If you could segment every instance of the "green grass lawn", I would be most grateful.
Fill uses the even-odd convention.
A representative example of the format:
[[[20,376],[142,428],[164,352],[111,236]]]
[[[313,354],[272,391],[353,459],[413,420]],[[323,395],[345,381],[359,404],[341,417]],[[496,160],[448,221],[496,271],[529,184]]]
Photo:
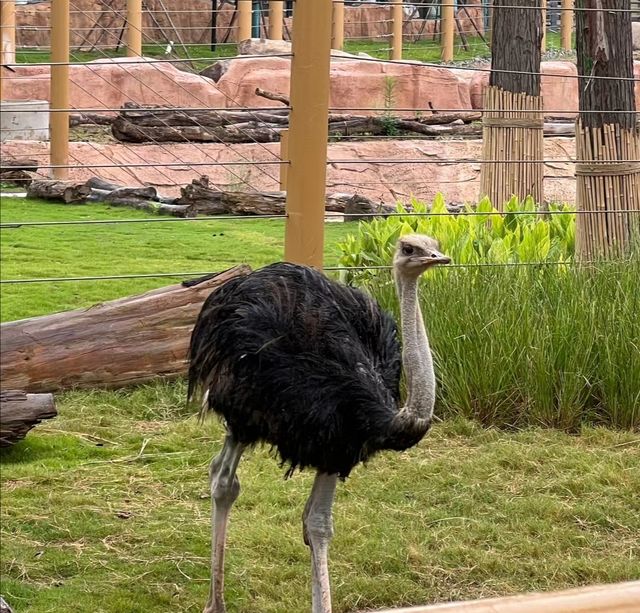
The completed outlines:
[[[167,221],[116,225],[24,227],[0,230],[0,255],[2,263],[2,279],[219,271],[242,262],[257,267],[283,258],[284,221],[244,218],[237,220],[203,221]],[[178,282],[184,277],[162,278],[22,284],[4,284],[0,286],[1,321],[5,321],[86,306],[102,301],[139,293],[149,289]],[[1,222],[38,221],[131,219],[168,219],[125,208],[112,208],[99,204],[68,205],[3,197],[0,210]],[[338,254],[334,244],[349,232],[349,224],[333,223],[327,225],[325,252],[327,265],[337,264]]]
[[[461,419],[438,425],[419,446],[404,454],[388,452],[377,457],[339,486],[335,509],[335,535],[330,554],[336,613],[624,580],[640,577],[640,470],[640,439],[634,434],[587,428],[577,437],[537,428],[510,434],[483,428]],[[185,386],[180,382],[117,392],[68,393],[58,397],[59,418],[38,427],[24,442],[0,455],[2,474],[2,594],[21,613],[164,613],[171,611],[201,611],[208,592],[210,539],[207,464],[221,446],[222,428],[214,419],[201,425],[184,408]],[[227,564],[227,592],[229,612],[299,613],[309,610],[309,561],[301,536],[301,514],[313,477],[305,473],[284,482],[283,471],[263,448],[246,454],[238,471],[243,490],[232,513]]]
[[[183,58],[193,60],[193,68],[200,70],[217,58],[224,57],[234,57],[237,53],[237,44],[218,44],[213,52],[208,44],[180,46],[176,44],[173,57]],[[407,36],[403,43],[403,59],[427,62],[441,62],[440,39],[413,41]],[[485,40],[477,36],[467,36],[465,46],[459,36],[455,38],[454,61],[463,61],[481,57],[486,58],[490,57],[490,48]],[[383,38],[378,40],[345,40],[344,51],[351,53],[364,52],[381,59],[389,59],[390,39]],[[90,52],[71,50],[71,62],[85,62],[105,57],[125,57],[126,49],[122,47],[118,50],[103,50]],[[51,61],[49,51],[18,51],[16,58],[17,63],[39,63]],[[166,44],[144,44],[143,56],[165,58]],[[558,33],[547,32],[547,50],[560,49],[560,37]]]
[[[335,508],[336,535],[330,553],[336,613],[627,580],[640,577],[640,434],[583,426],[575,436],[540,428],[505,431],[482,427],[459,417],[437,424],[429,436],[410,452],[380,454],[339,487]],[[222,427],[213,419],[200,425],[186,405],[183,379],[115,391],[76,391],[57,395],[58,417],[37,427],[18,446],[0,451],[0,578],[2,594],[19,613],[154,613],[201,611],[208,594],[210,531],[207,465],[222,443]],[[242,220],[1,229],[2,279],[36,277],[217,270],[244,261],[256,266],[282,258],[283,221]],[[284,482],[282,470],[264,448],[245,455],[238,470],[243,490],[232,513],[227,564],[228,613],[301,613],[310,609],[309,557],[301,536],[301,515],[313,475],[304,473]],[[168,284],[166,279],[133,280],[0,286],[3,320],[82,306]],[[6,197],[0,209],[2,222],[46,220],[152,218],[144,213],[98,205],[62,205]],[[351,230],[347,224],[327,224],[326,263],[337,263],[336,242]]]

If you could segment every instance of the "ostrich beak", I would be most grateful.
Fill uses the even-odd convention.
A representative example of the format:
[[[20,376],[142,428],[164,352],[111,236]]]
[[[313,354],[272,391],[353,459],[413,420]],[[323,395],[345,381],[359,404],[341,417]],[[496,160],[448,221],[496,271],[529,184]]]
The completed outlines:
[[[419,264],[429,266],[439,264],[447,264],[451,263],[451,258],[439,252],[439,251],[434,250],[427,256],[423,257],[415,258]]]

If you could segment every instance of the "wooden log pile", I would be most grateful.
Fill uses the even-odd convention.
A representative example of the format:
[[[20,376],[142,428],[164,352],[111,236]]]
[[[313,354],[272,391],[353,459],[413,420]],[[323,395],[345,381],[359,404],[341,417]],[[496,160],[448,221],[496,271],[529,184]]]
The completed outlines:
[[[199,214],[208,215],[285,215],[286,191],[262,192],[253,191],[249,192],[222,191],[214,189],[209,183],[209,179],[206,175],[192,181],[190,185],[181,188],[181,196],[177,201],[177,205],[190,206]],[[377,203],[363,196],[355,194],[334,193],[326,195],[326,210],[350,215],[361,214],[380,214],[381,216],[394,212],[394,206],[382,203]]]
[[[0,448],[12,445],[25,437],[29,430],[44,420],[55,417],[57,413],[52,394],[48,393],[40,394],[28,394],[21,390],[0,390]]]
[[[203,109],[183,109],[154,106],[141,106],[134,103],[126,103],[112,122],[112,134],[119,141],[136,143],[159,142],[203,142],[237,144],[278,142],[282,131],[289,128],[289,109],[233,109],[216,111]],[[405,136],[410,135],[435,137],[477,138],[482,136],[481,113],[477,111],[462,111],[451,113],[418,114],[407,117],[395,115],[392,109],[382,111],[379,115],[330,114],[328,122],[329,136],[337,138],[346,136],[366,138],[373,136]],[[544,134],[551,136],[570,136],[574,134],[573,123],[551,123],[544,124]],[[288,98],[259,89],[255,91],[260,96],[288,104]]]
[[[6,323],[0,325],[0,377],[4,388],[24,390],[29,393],[42,393],[74,388],[110,387],[114,388],[147,381],[157,377],[174,377],[184,373],[187,365],[186,356],[192,328],[206,297],[231,278],[249,273],[250,267],[242,265],[201,279],[164,287],[136,296],[128,297],[81,309]]]

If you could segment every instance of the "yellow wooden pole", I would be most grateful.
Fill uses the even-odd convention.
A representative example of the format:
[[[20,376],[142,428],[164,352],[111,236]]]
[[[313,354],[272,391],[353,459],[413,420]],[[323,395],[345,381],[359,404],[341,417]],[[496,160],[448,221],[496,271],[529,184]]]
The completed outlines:
[[[15,64],[16,60],[15,50],[16,48],[16,34],[15,11],[15,0],[0,0],[0,16],[1,38],[1,63],[5,65],[11,64]]]
[[[69,162],[69,106],[70,102],[69,89],[69,0],[52,0],[51,7],[51,58],[50,101],[50,166],[67,166]],[[63,180],[68,178],[69,172],[68,168],[52,168],[53,178]]]
[[[402,0],[394,0],[392,11],[392,35],[391,58],[393,60],[402,60],[403,31],[403,19],[404,15],[403,8],[403,4]]]
[[[332,0],[297,0],[293,23],[290,97],[291,109],[289,128],[289,153],[290,165],[288,173],[286,206],[287,212],[285,235],[285,260],[321,268],[323,264],[324,226],[326,185],[331,27],[332,17]]]
[[[281,130],[280,137],[280,158],[283,162],[280,166],[279,178],[281,191],[287,191],[287,187],[289,164],[289,129]]]
[[[441,4],[441,35],[442,39],[441,48],[441,55],[442,61],[449,62],[453,61],[454,55],[454,31],[455,27],[454,0],[443,0]]]
[[[237,0],[238,22],[238,36],[237,41],[240,42],[251,38],[252,32],[252,0]]]
[[[333,5],[332,34],[332,40],[331,45],[332,49],[342,50],[344,46],[344,13],[345,11],[344,0],[334,0]]]
[[[562,0],[561,23],[561,46],[563,50],[571,50],[572,48],[573,13],[573,0]]]
[[[269,0],[269,38],[275,40],[283,40],[283,8],[284,0]]]
[[[546,31],[547,29],[546,25],[547,17],[547,0],[541,0],[541,15],[542,31],[541,50],[543,53],[546,51],[547,43],[547,35]]]
[[[142,54],[142,0],[127,0],[127,57],[140,57]]]

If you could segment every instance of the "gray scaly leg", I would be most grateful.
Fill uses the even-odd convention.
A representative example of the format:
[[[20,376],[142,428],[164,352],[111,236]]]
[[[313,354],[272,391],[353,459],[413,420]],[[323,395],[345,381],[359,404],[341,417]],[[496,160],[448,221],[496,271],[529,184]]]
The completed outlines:
[[[210,467],[210,478],[212,501],[212,570],[210,594],[204,613],[225,613],[224,593],[224,559],[226,534],[230,510],[240,491],[240,484],[235,474],[242,454],[246,446],[235,441],[230,433],[225,438],[223,447],[219,455],[212,460]]]
[[[303,532],[305,543],[311,548],[312,580],[312,613],[331,613],[331,600],[328,564],[328,546],[333,535],[332,516],[332,508],[338,476],[324,473],[317,473],[310,496],[305,507],[303,518]]]

